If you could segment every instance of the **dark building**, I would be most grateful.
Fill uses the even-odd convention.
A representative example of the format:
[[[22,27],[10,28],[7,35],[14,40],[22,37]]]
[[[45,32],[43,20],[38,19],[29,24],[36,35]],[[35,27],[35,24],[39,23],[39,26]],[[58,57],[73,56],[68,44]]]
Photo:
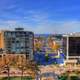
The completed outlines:
[[[70,37],[69,40],[69,52],[70,54],[68,55],[73,56],[80,56],[80,37]]]
[[[72,34],[64,35],[63,38],[63,43],[64,53],[66,54],[66,58],[77,58],[75,59],[80,58],[80,33],[74,33]]]

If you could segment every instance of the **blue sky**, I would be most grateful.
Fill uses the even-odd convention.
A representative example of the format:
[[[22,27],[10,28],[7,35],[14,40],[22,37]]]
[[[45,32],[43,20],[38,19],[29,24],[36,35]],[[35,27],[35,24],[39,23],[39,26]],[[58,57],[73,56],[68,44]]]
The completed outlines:
[[[36,33],[59,33],[76,32],[80,32],[80,0],[0,0],[0,29],[12,29],[16,27],[23,27],[27,30],[34,31]]]

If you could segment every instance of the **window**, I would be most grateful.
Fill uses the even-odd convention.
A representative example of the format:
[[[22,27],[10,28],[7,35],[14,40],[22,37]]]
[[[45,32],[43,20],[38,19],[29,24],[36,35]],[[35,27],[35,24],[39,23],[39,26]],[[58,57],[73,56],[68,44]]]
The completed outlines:
[[[0,59],[2,56],[3,55],[0,55]]]
[[[16,42],[17,43],[19,43],[18,39]]]
[[[80,37],[70,37],[69,40],[69,55],[72,56],[80,56]]]
[[[15,43],[15,41],[12,41],[12,43]]]
[[[17,49],[16,51],[18,54],[19,50],[19,49]]]

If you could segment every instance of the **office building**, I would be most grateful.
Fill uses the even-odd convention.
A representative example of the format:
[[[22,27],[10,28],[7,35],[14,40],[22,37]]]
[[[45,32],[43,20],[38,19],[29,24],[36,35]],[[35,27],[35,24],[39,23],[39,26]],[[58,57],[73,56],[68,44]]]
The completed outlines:
[[[26,54],[26,56],[30,56],[28,57],[33,58],[33,54],[34,42],[34,33],[29,31],[26,31],[22,28],[15,28],[15,30],[11,31],[7,30],[3,31],[0,32],[0,48],[3,50],[8,54]]]
[[[66,58],[69,59],[79,59],[80,57],[80,33],[70,33],[72,34],[63,35],[63,43],[64,53],[66,54]]]

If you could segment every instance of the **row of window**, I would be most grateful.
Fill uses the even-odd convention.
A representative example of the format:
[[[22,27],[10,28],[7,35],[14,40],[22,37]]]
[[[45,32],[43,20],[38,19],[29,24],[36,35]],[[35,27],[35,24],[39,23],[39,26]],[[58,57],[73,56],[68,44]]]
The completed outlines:
[[[15,37],[17,38],[6,38],[3,40],[8,41],[33,41],[33,38],[19,38]]]
[[[33,48],[33,46],[6,46],[6,48],[17,48],[24,49],[25,47],[25,49],[29,48]]]
[[[34,50],[30,49],[7,49],[7,51],[12,52],[32,52]]]
[[[5,32],[5,34],[4,32],[5,36],[15,36],[13,37],[18,36],[20,37],[25,36],[32,36],[34,35],[28,32]]]

